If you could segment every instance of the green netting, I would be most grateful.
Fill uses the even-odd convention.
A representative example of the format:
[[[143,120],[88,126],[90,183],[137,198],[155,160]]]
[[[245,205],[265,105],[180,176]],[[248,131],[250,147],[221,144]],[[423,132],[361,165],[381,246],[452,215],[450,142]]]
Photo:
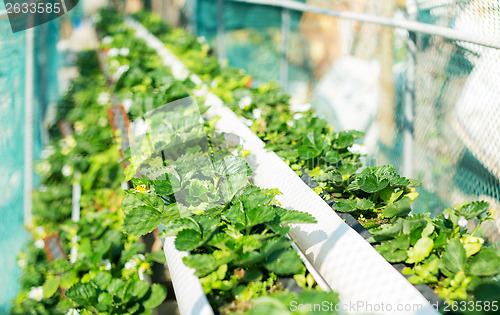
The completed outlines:
[[[0,172],[2,176],[0,183],[0,189],[2,193],[0,200],[0,213],[1,217],[0,236],[0,264],[1,268],[0,281],[0,313],[7,312],[9,300],[15,297],[18,287],[18,279],[20,275],[20,270],[15,263],[18,252],[27,238],[27,234],[23,227],[23,182],[24,162],[23,158],[24,142],[24,102],[25,66],[25,48],[26,38],[24,32],[13,34],[8,19],[0,23],[0,126]],[[4,10],[1,4],[0,10]]]
[[[0,22],[0,125],[0,172],[2,176],[0,183],[0,189],[3,195],[0,199],[0,214],[2,218],[0,230],[0,264],[2,268],[0,276],[0,313],[6,313],[10,306],[10,300],[16,296],[19,285],[20,270],[17,265],[16,258],[29,236],[23,225],[24,158],[24,129],[25,125],[24,108],[26,97],[25,92],[26,32],[20,32],[13,34],[8,19]],[[56,47],[59,37],[60,20],[55,20],[34,28],[34,37],[33,50],[34,60],[33,87],[34,91],[33,100],[33,159],[38,160],[43,143],[47,141],[47,136],[43,124],[49,104],[54,103],[59,97],[58,79],[59,57]],[[34,188],[39,180],[34,172]]]

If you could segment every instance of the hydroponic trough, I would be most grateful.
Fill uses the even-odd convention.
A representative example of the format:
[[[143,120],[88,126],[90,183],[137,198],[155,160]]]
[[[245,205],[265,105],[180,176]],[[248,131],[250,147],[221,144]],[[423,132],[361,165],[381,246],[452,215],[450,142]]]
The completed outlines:
[[[252,152],[246,159],[253,171],[252,182],[261,188],[278,188],[283,194],[277,197],[283,208],[293,209],[309,213],[317,219],[317,224],[292,224],[289,234],[299,248],[333,290],[339,293],[341,306],[349,313],[369,312],[376,314],[437,314],[418,290],[412,285],[355,231],[348,226],[325,202],[298,177],[280,157],[264,148],[265,144],[213,93],[207,93],[208,89],[196,75],[191,75],[190,79],[201,87],[198,93],[206,95],[206,103],[210,108],[206,115],[206,119],[215,116],[221,117],[215,126],[220,132],[233,133],[241,138],[244,149]],[[164,250],[181,314],[213,314],[198,278],[194,274],[194,270],[185,266],[182,259],[187,253],[177,251],[173,237],[164,238]],[[181,80],[189,77],[189,70],[156,38],[139,23],[128,17],[126,24],[136,30],[136,36],[144,39],[150,47],[156,50],[166,66],[170,67],[175,78]]]

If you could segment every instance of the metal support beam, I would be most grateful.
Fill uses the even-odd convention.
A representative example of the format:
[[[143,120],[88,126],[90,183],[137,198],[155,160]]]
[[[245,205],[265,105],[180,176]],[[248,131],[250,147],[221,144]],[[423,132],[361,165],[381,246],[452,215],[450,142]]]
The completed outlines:
[[[413,139],[414,125],[415,91],[416,75],[416,55],[417,51],[416,40],[416,33],[411,31],[408,33],[407,46],[407,68],[405,72],[404,112],[403,150],[403,175],[409,178],[413,178],[413,147],[414,143]],[[407,13],[410,20],[418,20],[418,9],[414,0],[406,0]]]
[[[25,67],[25,86],[24,131],[24,195],[23,199],[24,215],[24,224],[28,227],[32,225],[32,200],[33,178],[33,122],[33,110],[34,80],[34,32],[32,28],[26,30],[26,44]]]
[[[217,26],[217,51],[219,63],[223,62],[226,58],[225,41],[225,32],[224,9],[224,0],[217,0],[217,17],[218,21]]]
[[[288,90],[288,55],[289,43],[290,27],[291,19],[290,10],[286,9],[282,9],[281,14],[281,28],[282,42],[281,51],[280,74],[280,82],[283,89],[286,93]]]
[[[284,8],[301,12],[308,12],[327,15],[335,17],[382,25],[391,27],[407,29],[409,31],[424,33],[443,37],[451,40],[462,41],[493,48],[500,49],[500,39],[496,38],[490,38],[482,36],[478,34],[456,30],[448,28],[404,19],[397,19],[361,13],[329,9],[318,6],[310,5],[295,1],[287,0],[228,0],[243,3],[266,5]]]

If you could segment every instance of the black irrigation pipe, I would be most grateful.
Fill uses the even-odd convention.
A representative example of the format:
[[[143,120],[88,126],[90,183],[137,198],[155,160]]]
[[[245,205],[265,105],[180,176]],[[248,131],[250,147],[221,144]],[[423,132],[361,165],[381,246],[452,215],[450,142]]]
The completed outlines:
[[[372,236],[370,232],[357,220],[350,214],[336,211],[332,208],[335,203],[335,199],[331,197],[326,201],[325,197],[330,195],[324,192],[319,195],[332,209],[337,215],[343,219],[345,223],[361,235],[365,240]],[[424,284],[418,284],[413,286],[428,300],[431,305],[443,305],[443,300],[438,296],[434,292],[428,285]],[[311,189],[319,186],[319,184],[315,181],[306,173],[305,169],[301,169],[302,173],[300,177],[306,185],[308,185]],[[402,274],[403,269],[410,266],[409,264],[401,263],[389,263]],[[408,279],[410,276],[403,275]]]

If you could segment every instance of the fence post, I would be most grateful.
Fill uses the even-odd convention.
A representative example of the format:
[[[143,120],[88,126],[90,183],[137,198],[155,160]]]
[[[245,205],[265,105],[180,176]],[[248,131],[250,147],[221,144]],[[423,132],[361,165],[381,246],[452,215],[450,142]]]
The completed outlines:
[[[281,26],[282,42],[281,51],[280,74],[280,82],[283,89],[286,93],[288,90],[288,59],[289,39],[291,18],[289,9],[283,8],[281,11]]]
[[[416,62],[416,55],[417,51],[416,42],[416,33],[412,31],[408,31],[407,48],[407,65],[405,79],[404,110],[404,124],[403,159],[403,174],[407,177],[413,177],[413,160],[413,149],[414,141],[413,137],[414,131],[414,120],[415,98]],[[418,11],[415,0],[405,0],[409,20],[414,21],[418,20]]]
[[[32,200],[33,178],[33,118],[34,68],[34,30],[32,28],[26,30],[26,45],[25,68],[25,109],[24,118],[25,122],[24,129],[24,196],[23,200],[24,214],[24,224],[28,227],[32,225]]]
[[[217,0],[217,50],[219,63],[220,63],[226,59],[225,42],[225,34],[224,11],[224,1],[226,0]]]

